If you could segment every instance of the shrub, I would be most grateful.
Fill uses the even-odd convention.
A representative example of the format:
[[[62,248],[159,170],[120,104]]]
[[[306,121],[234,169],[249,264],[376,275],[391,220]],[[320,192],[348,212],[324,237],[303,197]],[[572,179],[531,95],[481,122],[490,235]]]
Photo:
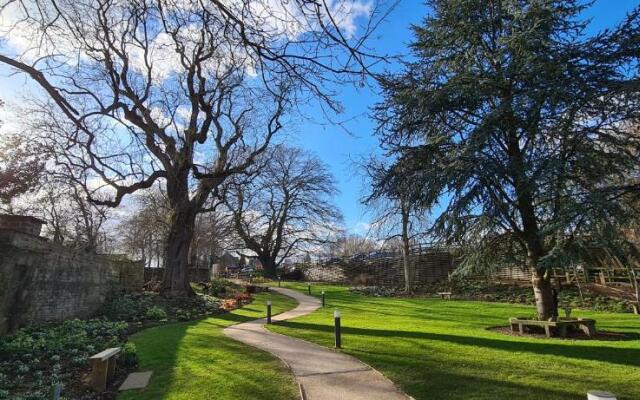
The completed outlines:
[[[145,317],[148,319],[155,320],[159,320],[166,319],[167,315],[166,311],[162,308],[158,306],[153,306],[149,308],[148,308],[145,313]]]
[[[252,283],[257,284],[264,284],[273,282],[272,280],[263,276],[254,276],[252,280]]]
[[[126,342],[122,347],[122,351],[121,355],[120,360],[123,366],[127,368],[133,368],[137,366],[138,361],[137,350],[135,344],[131,342]]]
[[[396,296],[401,293],[396,289],[377,286],[362,286],[358,287],[353,287],[349,288],[350,292],[359,294],[367,296],[382,297],[391,297]]]
[[[104,313],[109,319],[116,320],[130,320],[134,319],[140,311],[140,308],[137,301],[130,295],[118,295],[110,298],[105,302]]]
[[[216,297],[224,297],[227,292],[228,287],[231,282],[225,279],[216,278],[211,281],[209,289],[209,294]]]
[[[252,294],[257,292],[257,287],[254,285],[247,285],[246,288],[246,293]]]

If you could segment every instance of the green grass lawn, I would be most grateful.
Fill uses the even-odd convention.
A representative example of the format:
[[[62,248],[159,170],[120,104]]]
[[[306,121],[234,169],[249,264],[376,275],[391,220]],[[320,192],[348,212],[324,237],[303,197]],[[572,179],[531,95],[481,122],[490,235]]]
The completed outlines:
[[[313,285],[313,293],[317,294],[324,289],[327,295],[327,307],[310,315],[271,326],[271,330],[317,343],[329,347],[333,347],[333,309],[342,310],[343,350],[378,369],[417,400],[466,399],[534,399],[586,399],[586,391],[596,389],[612,391],[621,400],[640,400],[640,319],[637,315],[604,313],[574,310],[575,316],[595,318],[599,329],[631,333],[635,340],[617,341],[543,339],[514,337],[486,330],[487,327],[506,325],[509,317],[534,314],[533,307],[507,304],[418,298],[412,299],[366,297],[349,293],[346,287]],[[306,284],[287,284],[286,286],[306,291]]]
[[[223,327],[265,316],[267,299],[273,300],[273,313],[279,313],[295,307],[297,303],[290,298],[276,294],[257,294],[251,304],[227,314],[192,322],[175,324],[153,328],[139,332],[130,339],[137,345],[140,360],[139,371],[154,371],[149,387],[141,391],[130,391],[122,394],[117,398],[121,400],[170,399],[214,399],[218,400],[243,399],[274,399],[282,400],[298,398],[298,390],[293,377],[280,361],[266,353],[242,344],[224,336]]]

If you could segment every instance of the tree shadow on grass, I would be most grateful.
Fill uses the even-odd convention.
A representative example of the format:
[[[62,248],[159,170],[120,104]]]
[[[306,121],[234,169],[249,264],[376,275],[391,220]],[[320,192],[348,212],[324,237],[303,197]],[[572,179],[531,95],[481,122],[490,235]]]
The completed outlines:
[[[540,400],[538,399],[553,400],[583,399],[585,391],[578,393],[567,390],[552,389],[541,384],[536,386],[517,383],[505,380],[495,379],[472,375],[450,373],[440,370],[422,371],[426,374],[423,379],[409,381],[402,385],[404,390],[419,400],[424,399],[434,400],[451,399],[479,400],[500,399]]]
[[[255,320],[255,316],[242,315],[243,312],[253,313],[252,307],[258,307],[250,303],[245,309],[193,321],[163,325],[138,332],[130,339],[136,344],[140,361],[139,370],[154,372],[149,386],[145,389],[123,392],[118,396],[118,400],[154,400],[169,397],[182,399],[211,398],[240,399],[254,398],[275,399],[291,397],[285,388],[277,388],[264,382],[273,378],[279,374],[289,375],[282,364],[267,354],[224,336],[222,329],[239,323]],[[267,372],[256,374],[254,368],[266,368]],[[252,363],[241,362],[251,359]]]
[[[595,361],[607,362],[622,365],[640,367],[640,349],[603,346],[592,346],[576,345],[571,342],[564,344],[551,343],[550,341],[535,343],[517,340],[504,340],[481,337],[474,337],[427,332],[392,330],[356,328],[343,325],[342,330],[343,335],[356,335],[392,338],[402,338],[440,341],[474,347],[481,347],[512,352],[527,352],[540,355],[548,355]],[[324,332],[333,332],[333,327],[329,325],[285,321],[277,323],[278,325],[294,329]],[[638,335],[633,333],[629,335]]]

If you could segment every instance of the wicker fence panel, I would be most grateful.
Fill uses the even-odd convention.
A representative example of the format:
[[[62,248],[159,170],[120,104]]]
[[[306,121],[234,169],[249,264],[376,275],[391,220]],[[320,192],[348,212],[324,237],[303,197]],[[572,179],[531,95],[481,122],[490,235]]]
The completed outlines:
[[[352,284],[357,285],[398,287],[404,285],[404,271],[402,257],[398,254],[394,254],[383,257],[358,260],[348,259],[326,263],[309,263],[301,265],[305,280]],[[411,254],[410,261],[415,267],[415,285],[423,285],[447,278],[456,266],[455,258],[450,252],[439,250],[432,250]]]

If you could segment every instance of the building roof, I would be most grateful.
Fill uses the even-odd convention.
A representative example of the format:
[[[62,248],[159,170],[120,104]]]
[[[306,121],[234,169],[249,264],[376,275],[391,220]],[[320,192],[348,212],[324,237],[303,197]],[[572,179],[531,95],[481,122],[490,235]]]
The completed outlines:
[[[0,219],[9,220],[28,220],[35,223],[47,224],[46,221],[36,217],[24,215],[6,214],[0,214]]]

